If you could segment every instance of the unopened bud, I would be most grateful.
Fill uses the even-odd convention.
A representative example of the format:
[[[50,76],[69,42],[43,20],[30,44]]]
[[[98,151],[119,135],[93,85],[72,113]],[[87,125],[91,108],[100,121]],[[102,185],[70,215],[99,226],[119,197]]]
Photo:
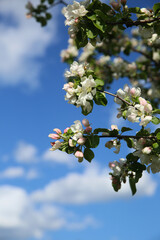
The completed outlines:
[[[152,148],[150,147],[144,147],[146,148],[142,149],[142,153],[146,154],[150,154],[152,150]]]
[[[86,126],[85,132],[88,133],[92,132],[92,128],[93,127],[89,126],[87,128]]]
[[[111,149],[113,146],[113,141],[108,141],[107,143],[106,141],[105,147],[108,147],[106,148]]]
[[[86,143],[86,138],[82,137],[78,139],[77,143],[80,145],[84,145],[85,141]]]
[[[77,17],[75,20],[75,23],[78,23],[79,21],[79,19]]]
[[[66,132],[71,128],[67,127],[68,128],[64,129],[64,133],[68,133]]]
[[[56,128],[54,128],[53,131],[55,131],[57,134],[61,134],[62,133],[60,129]]]
[[[49,137],[56,140],[62,138],[57,134],[49,134],[48,137]]]
[[[89,127],[90,125],[88,120],[87,119],[83,119],[82,122],[82,123],[85,127]]]
[[[121,5],[119,2],[115,2],[114,1],[110,2],[110,3],[114,10],[118,11],[120,9]]]
[[[83,158],[83,152],[79,151],[76,151],[75,153],[75,157],[78,158]]]
[[[127,0],[121,0],[121,3],[124,7],[126,4]]]

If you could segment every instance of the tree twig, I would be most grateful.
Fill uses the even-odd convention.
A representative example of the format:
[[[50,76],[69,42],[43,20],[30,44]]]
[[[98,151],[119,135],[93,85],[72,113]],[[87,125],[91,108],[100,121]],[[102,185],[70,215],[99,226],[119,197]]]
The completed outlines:
[[[120,97],[116,94],[111,93],[107,91],[102,91],[100,92],[104,92],[104,93],[115,97],[119,99],[123,102],[130,106],[132,106],[132,104],[125,100]]]

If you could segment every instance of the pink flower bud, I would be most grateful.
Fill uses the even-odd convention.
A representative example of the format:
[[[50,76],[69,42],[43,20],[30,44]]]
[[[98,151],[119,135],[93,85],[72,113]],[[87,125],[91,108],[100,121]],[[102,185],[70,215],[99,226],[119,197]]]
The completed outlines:
[[[86,138],[82,137],[78,139],[77,143],[80,145],[84,145],[86,141]]]
[[[91,126],[87,126],[89,127],[86,127],[85,131],[86,133],[90,133],[92,131],[92,127]]]
[[[152,150],[152,148],[150,147],[144,147],[146,148],[142,149],[142,153],[146,154],[150,154]]]
[[[85,127],[89,127],[90,125],[88,120],[87,119],[83,119],[82,122],[82,123]]]
[[[138,141],[138,142],[140,145],[144,145],[146,143],[146,139],[142,138],[141,137]]]
[[[57,134],[61,134],[62,133],[60,129],[56,128],[54,128],[53,131],[55,131]]]
[[[144,98],[140,97],[139,98],[140,105],[144,106],[148,103],[147,102]]]
[[[121,4],[117,2],[111,1],[110,3],[113,8],[117,11],[120,9],[121,5]]]
[[[71,128],[67,127],[64,131],[64,133],[68,133],[66,132]]]
[[[127,0],[121,0],[121,3],[124,7],[126,4]]]
[[[136,91],[135,88],[131,88],[130,93],[133,97],[134,96]]]
[[[75,20],[75,23],[78,23],[79,21],[79,19],[77,17]]]
[[[108,141],[107,143],[106,141],[105,147],[108,147],[106,148],[111,149],[113,146],[113,141]]]
[[[57,134],[49,134],[48,137],[49,137],[56,140],[62,138]]]
[[[83,152],[79,151],[76,151],[75,153],[75,157],[78,158],[83,158],[84,154],[83,156]]]
[[[112,170],[115,166],[116,165],[112,162],[111,163],[110,161],[109,166]]]

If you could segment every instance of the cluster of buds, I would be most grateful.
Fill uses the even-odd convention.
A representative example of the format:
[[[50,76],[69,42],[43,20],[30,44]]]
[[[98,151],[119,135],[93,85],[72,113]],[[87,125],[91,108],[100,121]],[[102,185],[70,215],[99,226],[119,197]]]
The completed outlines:
[[[83,107],[84,111],[91,112],[92,108],[90,101],[92,101],[96,93],[96,83],[92,75],[87,76],[87,69],[85,65],[83,64],[77,64],[79,63],[75,61],[71,64],[70,69],[70,71],[66,71],[65,76],[68,79],[70,79],[74,78],[74,83],[72,82],[68,82],[66,85],[65,83],[63,89],[66,91],[65,100],[69,101],[68,102],[68,103],[73,104],[77,107]]]
[[[119,112],[117,116],[118,118],[121,117],[127,118],[130,121],[134,123],[135,122],[139,122],[140,120],[140,126],[146,126],[152,119],[152,105],[147,101],[144,98],[140,97],[141,93],[141,89],[140,88],[136,88],[134,87],[130,89],[128,86],[129,85],[125,85],[124,89],[119,89],[117,92],[117,96],[121,98],[122,99],[116,98],[115,97],[115,102],[121,106],[122,107],[118,108]],[[129,106],[126,106],[126,103],[124,104],[123,100],[127,102]]]
[[[57,128],[53,129],[55,133],[48,134],[51,139],[58,140],[56,141],[51,143],[52,148],[49,150],[54,151],[57,149],[58,149],[62,151],[66,151],[68,153],[73,153],[80,163],[81,161],[82,163],[84,157],[82,149],[86,141],[86,135],[89,135],[92,131],[92,127],[91,127],[89,122],[87,119],[83,119],[82,122],[82,124],[81,123],[79,120],[74,121],[74,124],[69,127],[66,128],[62,134],[62,131],[61,130]],[[83,124],[85,128],[82,127],[82,125]],[[84,136],[85,134],[85,138]]]

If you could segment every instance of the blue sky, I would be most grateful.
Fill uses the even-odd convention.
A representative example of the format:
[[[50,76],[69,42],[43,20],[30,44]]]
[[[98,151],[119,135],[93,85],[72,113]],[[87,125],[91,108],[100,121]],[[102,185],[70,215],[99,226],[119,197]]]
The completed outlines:
[[[0,129],[1,137],[0,157],[1,161],[0,176],[0,239],[7,240],[60,240],[64,239],[77,240],[129,240],[156,240],[160,239],[159,220],[160,179],[159,174],[155,176],[145,174],[138,186],[138,194],[132,198],[127,183],[119,193],[115,193],[112,188],[108,173],[109,173],[108,165],[109,161],[118,160],[129,152],[124,143],[118,157],[110,150],[103,148],[106,140],[102,140],[99,148],[95,150],[95,158],[92,164],[84,162],[80,165],[74,157],[58,151],[49,152],[50,142],[48,135],[56,127],[63,129],[73,124],[75,120],[82,120],[81,111],[63,100],[65,94],[62,89],[64,82],[63,74],[67,66],[60,61],[60,51],[67,47],[67,30],[64,26],[64,19],[60,11],[60,7],[53,8],[53,19],[46,28],[41,28],[34,20],[25,18],[25,1],[15,0],[0,0],[0,7],[0,104],[1,120]],[[109,103],[107,107],[95,107],[92,114],[87,117],[94,127],[105,127],[110,128],[111,123],[118,123],[116,117],[116,107],[113,103],[113,97],[108,97]],[[137,1],[129,0],[130,6],[149,6],[159,1]],[[113,83],[112,90],[114,92],[128,81],[123,79]],[[120,125],[133,126],[127,122],[120,121]]]

